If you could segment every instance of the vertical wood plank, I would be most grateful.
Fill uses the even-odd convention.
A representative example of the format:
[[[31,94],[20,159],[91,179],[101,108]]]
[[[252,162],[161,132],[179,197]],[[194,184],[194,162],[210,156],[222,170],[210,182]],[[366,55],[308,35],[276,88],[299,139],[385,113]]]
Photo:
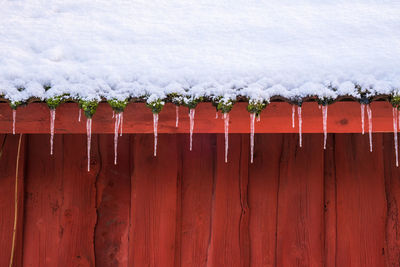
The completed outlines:
[[[131,179],[131,223],[129,243],[129,266],[174,266],[175,262],[175,249],[177,199],[177,176],[178,172],[177,151],[177,135],[159,135],[157,157],[153,157],[153,135],[140,134],[134,136],[133,161],[133,173]]]
[[[249,167],[249,198],[250,218],[251,262],[251,266],[275,266],[276,262],[275,258],[276,248],[277,208],[278,185],[280,158],[282,152],[283,138],[283,134],[255,134],[254,162]]]
[[[118,158],[117,165],[114,165],[114,144],[113,135],[99,135],[99,154],[101,161],[101,169],[98,176],[96,184],[97,192],[97,213],[98,217],[95,232],[95,245],[96,267],[102,267],[113,266],[128,267],[128,238],[130,219],[130,192],[131,188],[130,181],[130,165],[131,161],[130,154],[130,135],[124,135],[118,138]]]
[[[323,157],[322,136],[310,134],[303,135],[303,148],[298,147],[298,136],[294,134],[288,134],[284,136],[284,144],[280,164],[280,172],[278,194],[277,249],[277,266],[321,266],[323,263],[323,246],[324,242],[323,237],[323,173]]]
[[[60,225],[61,210],[63,202],[63,170],[64,166],[63,143],[64,136],[56,135],[54,141],[54,156],[50,156],[49,141],[49,135],[29,135],[28,138],[26,171],[25,188],[25,205],[23,261],[25,266],[31,267],[42,266],[57,266],[59,261],[58,258],[58,252],[62,233]]]
[[[374,146],[374,151],[369,153],[369,143],[367,135],[353,134],[343,135],[337,134],[335,148],[336,175],[337,187],[337,251],[336,262],[337,266],[384,266],[385,228],[386,208],[384,172],[382,148],[382,134],[373,134]]]
[[[87,173],[87,156],[86,147],[87,141],[85,135],[64,135],[63,187],[64,195],[61,211],[60,228],[61,239],[58,254],[59,266],[81,266],[83,267],[95,265],[94,244],[94,232],[97,219],[96,208],[96,190],[95,185],[97,176],[101,167],[101,163],[98,154],[98,135],[92,135],[91,162],[91,170]]]
[[[12,246],[13,233],[15,210],[15,193],[16,171],[16,166],[18,153],[19,135],[0,135],[0,252],[0,266],[8,266],[10,261]],[[21,140],[20,154],[18,160],[19,162],[17,186],[18,190],[18,206],[17,223],[16,227],[14,251],[13,262],[13,266],[22,266],[22,253],[24,207],[24,190],[26,145],[26,138],[24,135]]]
[[[179,135],[179,141],[181,144],[180,148],[182,151],[182,197],[181,204],[182,208],[181,219],[182,224],[181,229],[181,266],[204,266],[207,261],[207,257],[208,247],[210,243],[212,212],[213,187],[214,177],[214,162],[216,155],[216,135],[212,134],[196,135],[193,144],[193,151],[189,151],[189,146],[188,135]]]
[[[215,179],[215,185],[213,203],[211,237],[211,241],[208,254],[207,266],[240,266],[241,262],[240,233],[240,226],[242,211],[240,193],[241,195],[240,182],[241,139],[241,137],[238,133],[229,135],[230,142],[228,163],[224,163],[224,135],[217,135],[217,145]]]
[[[336,215],[337,211],[336,202],[336,177],[335,154],[335,135],[329,133],[328,137],[326,150],[324,152],[324,200],[325,222],[325,233],[324,231],[325,239],[324,247],[325,261],[325,267],[336,267],[336,228],[337,224]]]
[[[240,266],[245,267],[250,266],[250,252],[251,248],[250,237],[249,224],[250,216],[250,212],[248,204],[248,195],[249,173],[249,156],[248,152],[249,144],[249,135],[245,134],[241,134],[240,151],[240,168],[239,173],[240,195],[240,202],[241,212],[239,224],[239,234],[240,256]]]
[[[396,167],[394,147],[393,134],[383,134],[384,141],[383,139],[384,148],[383,152],[384,162],[384,168],[385,184],[387,204],[386,233],[386,247],[385,252],[386,266],[394,267],[400,265],[400,220],[399,216],[400,210],[399,206],[400,204],[400,168]]]

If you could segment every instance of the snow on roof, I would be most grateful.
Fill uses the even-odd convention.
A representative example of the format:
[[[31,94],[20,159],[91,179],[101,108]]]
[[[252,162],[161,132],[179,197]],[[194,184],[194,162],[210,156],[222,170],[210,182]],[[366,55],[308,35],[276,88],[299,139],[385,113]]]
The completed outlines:
[[[193,98],[204,96],[221,96],[227,99],[234,99],[238,96],[266,100],[274,96],[281,96],[291,100],[311,96],[334,99],[342,95],[350,95],[360,98],[360,91],[368,91],[368,96],[379,94],[395,94],[400,87],[400,2],[396,0],[362,0],[344,1],[302,0],[298,1],[282,0],[263,1],[255,0],[192,0],[188,1],[174,0],[95,0],[55,0],[0,0],[0,95],[11,101],[24,101],[33,97],[44,99],[66,94],[74,98],[89,99],[123,99],[141,97],[150,101],[163,98],[172,93]]]

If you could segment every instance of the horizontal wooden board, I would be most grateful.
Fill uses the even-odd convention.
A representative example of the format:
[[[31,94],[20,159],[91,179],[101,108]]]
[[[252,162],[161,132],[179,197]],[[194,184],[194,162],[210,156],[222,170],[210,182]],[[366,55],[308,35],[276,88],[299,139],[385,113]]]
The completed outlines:
[[[298,120],[296,107],[295,128],[292,127],[292,106],[285,102],[273,102],[261,113],[261,122],[256,122],[255,129],[256,133],[298,133]],[[329,133],[361,133],[361,118],[360,104],[356,102],[337,102],[329,106],[327,128]],[[18,108],[16,119],[16,133],[50,133],[50,116],[48,106],[43,103],[32,103],[24,107]],[[142,103],[133,103],[128,105],[124,113],[123,129],[125,133],[153,133],[153,120],[151,111]],[[86,120],[82,113],[82,121],[78,122],[78,105],[74,103],[66,103],[59,106],[56,111],[55,133],[86,133]],[[175,127],[176,110],[174,105],[167,103],[159,116],[159,124],[158,129],[159,133],[189,133],[189,126],[188,107],[179,107],[179,127]],[[194,133],[224,133],[224,124],[220,113],[219,120],[215,118],[215,108],[209,103],[200,103],[196,109],[194,129]],[[391,105],[387,102],[376,101],[371,104],[373,128],[373,132],[393,132]],[[322,111],[315,102],[307,102],[303,104],[302,115],[303,120],[302,129],[303,133],[323,133]],[[250,121],[249,114],[246,109],[247,103],[236,103],[230,114],[230,124],[229,129],[230,133],[250,133]],[[111,107],[106,103],[101,103],[93,119],[93,133],[114,133],[114,121]],[[0,133],[12,133],[12,111],[7,103],[0,103]],[[365,129],[368,129],[367,111],[365,113]]]

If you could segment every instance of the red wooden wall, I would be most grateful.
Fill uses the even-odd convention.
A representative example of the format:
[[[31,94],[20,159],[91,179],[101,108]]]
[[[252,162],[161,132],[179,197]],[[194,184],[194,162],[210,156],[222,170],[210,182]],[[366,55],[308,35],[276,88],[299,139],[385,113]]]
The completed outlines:
[[[161,134],[159,138],[158,155],[153,157],[153,136],[149,134],[125,134],[119,141],[119,165],[113,166],[113,135],[93,135],[91,171],[86,172],[86,136],[75,134],[55,135],[54,157],[49,156],[49,134],[23,135],[21,148],[19,186],[19,208],[15,251],[14,266],[38,267],[43,266],[241,266],[400,266],[400,231],[399,214],[400,192],[400,169],[394,166],[393,133],[374,133],[374,152],[369,152],[368,135],[354,134],[329,134],[327,151],[322,150],[322,134],[304,134],[303,147],[298,148],[298,134],[256,134],[254,164],[249,163],[249,134],[230,134],[229,164],[224,164],[224,138],[222,134],[194,134],[193,151],[189,151],[188,134]],[[0,136],[0,266],[9,266],[14,216],[14,190],[18,137],[9,134]]]

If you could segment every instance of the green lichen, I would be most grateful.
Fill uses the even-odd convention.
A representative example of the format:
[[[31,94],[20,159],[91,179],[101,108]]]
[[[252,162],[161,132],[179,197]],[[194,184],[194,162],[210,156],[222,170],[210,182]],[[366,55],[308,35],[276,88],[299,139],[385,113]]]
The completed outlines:
[[[128,100],[128,99],[123,100],[119,100],[114,98],[114,99],[109,100],[107,101],[115,112],[118,113],[119,113],[123,112],[127,105],[129,101]]]
[[[269,103],[268,101],[250,100],[247,107],[248,112],[256,114],[257,117],[261,114],[262,110],[266,108],[266,107]]]
[[[79,100],[79,107],[84,110],[85,116],[88,118],[92,118],[94,114],[95,113],[98,106],[98,101],[96,100]]]
[[[150,108],[153,114],[157,114],[160,113],[165,103],[162,99],[158,99],[156,100],[146,104],[147,107]]]
[[[69,94],[64,94],[62,95],[48,98],[45,100],[47,104],[50,109],[55,109],[62,103],[67,99],[68,95]]]

